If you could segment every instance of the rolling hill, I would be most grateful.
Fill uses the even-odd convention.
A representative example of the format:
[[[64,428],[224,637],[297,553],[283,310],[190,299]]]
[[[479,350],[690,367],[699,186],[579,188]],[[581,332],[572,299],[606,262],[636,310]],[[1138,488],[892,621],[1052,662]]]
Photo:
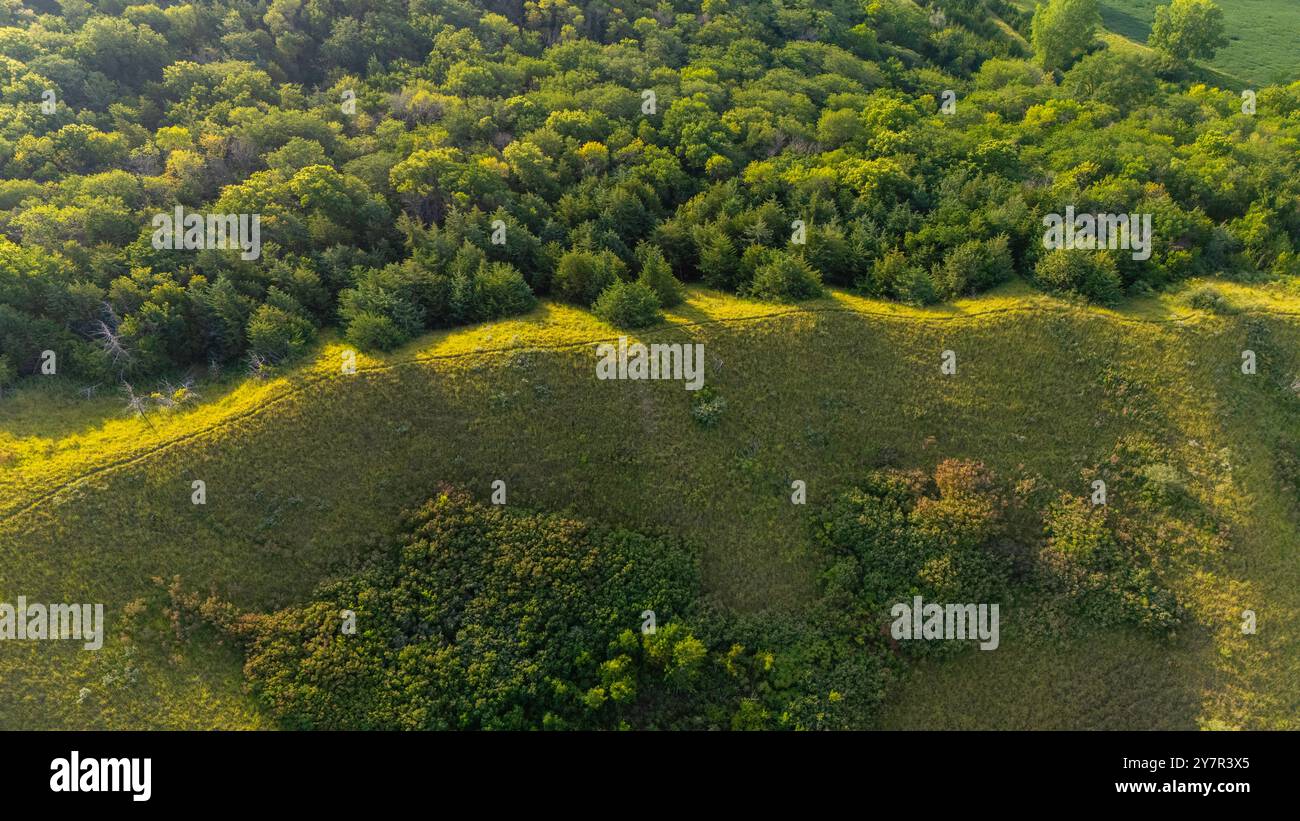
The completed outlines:
[[[1300,27],[1300,6],[1286,0],[1216,0],[1224,12],[1229,44],[1208,61],[1209,66],[1244,84],[1287,83],[1300,76],[1300,58],[1294,46]],[[1146,43],[1157,6],[1169,4],[1161,0],[1102,0],[1102,20],[1107,29],[1139,43]]]
[[[1300,299],[1293,287],[1214,286],[1233,307],[1215,312],[1190,308],[1185,295],[1153,298],[1111,312],[1062,302],[1014,284],[990,295],[924,311],[839,293],[798,307],[772,306],[698,289],[643,339],[705,343],[708,383],[727,403],[716,428],[693,424],[690,393],[678,382],[596,381],[592,344],[620,335],[584,311],[548,302],[520,319],[430,335],[387,356],[361,356],[355,376],[340,372],[342,344],[327,341],[309,362],[262,381],[229,377],[198,385],[199,401],[188,407],[131,418],[110,390],[88,400],[52,383],[0,401],[0,599],[105,602],[111,637],[97,654],[48,642],[0,644],[0,727],[254,727],[267,722],[242,689],[239,651],[206,637],[155,646],[112,639],[133,603],[176,576],[187,590],[212,591],[251,611],[290,605],[390,536],[401,511],[419,502],[444,480],[486,499],[493,480],[506,481],[511,505],[560,510],[684,537],[700,550],[706,595],[724,607],[752,613],[798,610],[814,596],[822,560],[809,537],[808,512],[882,462],[922,468],[952,457],[979,459],[1007,479],[1086,495],[1091,477],[1107,476],[1116,505],[1125,505],[1141,488],[1123,477],[1153,464],[1124,464],[1140,439],[1184,492],[1192,515],[1168,530],[1167,574],[1193,617],[1174,639],[1071,623],[1053,625],[1026,600],[1005,614],[1002,650],[920,665],[894,694],[880,724],[887,727],[1295,727],[1300,708],[1300,643],[1284,626],[1300,623],[1300,402],[1292,387],[1300,373]],[[808,509],[789,504],[794,479],[808,482]],[[1241,352],[1249,347],[1259,357],[1256,376],[1241,373]],[[1258,634],[1241,634],[1244,609],[1258,613]],[[957,354],[957,375],[939,372],[944,350]],[[190,503],[195,478],[206,482],[206,505]]]

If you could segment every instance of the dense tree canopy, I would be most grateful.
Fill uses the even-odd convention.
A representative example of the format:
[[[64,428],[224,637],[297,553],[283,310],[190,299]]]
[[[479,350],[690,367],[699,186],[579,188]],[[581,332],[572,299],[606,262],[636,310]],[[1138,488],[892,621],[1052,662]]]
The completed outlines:
[[[525,312],[542,295],[589,306],[619,283],[606,314],[646,322],[689,281],[776,301],[816,296],[825,284],[918,303],[976,292],[1018,274],[1049,287],[1111,297],[1221,270],[1297,271],[1300,84],[1259,89],[1255,114],[1243,114],[1238,94],[1173,81],[1140,54],[1112,53],[1094,39],[1096,0],[1052,0],[1030,18],[1001,1],[943,0],[927,11],[908,0],[853,2],[491,2],[484,0],[340,0],[123,4],[104,0],[54,8],[0,2],[0,338],[6,383],[36,372],[44,350],[59,352],[62,375],[108,384],[188,368],[275,364],[306,348],[321,328],[336,326],[358,347],[390,349],[426,329]],[[1079,210],[1153,214],[1155,247],[1149,259],[1116,258],[1112,276],[1044,262],[1041,218],[1071,205]],[[231,250],[157,247],[154,220],[179,208],[199,214],[260,215],[261,252],[250,260]],[[1174,54],[1205,54],[1201,3],[1175,2],[1160,35]]]

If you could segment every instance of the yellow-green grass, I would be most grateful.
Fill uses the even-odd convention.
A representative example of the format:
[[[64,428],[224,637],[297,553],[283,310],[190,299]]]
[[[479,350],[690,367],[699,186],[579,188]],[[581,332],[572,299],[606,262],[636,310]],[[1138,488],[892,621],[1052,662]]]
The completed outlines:
[[[447,480],[486,498],[493,479],[506,480],[511,505],[555,509],[685,536],[700,548],[707,594],[730,607],[753,612],[804,607],[815,595],[819,558],[810,544],[805,509],[789,504],[790,481],[807,481],[810,509],[855,481],[887,451],[903,465],[927,466],[947,457],[980,458],[1008,480],[1032,476],[1083,494],[1083,472],[1106,459],[1123,436],[1138,433],[1165,444],[1200,504],[1230,526],[1230,552],[1184,557],[1175,567],[1175,584],[1196,618],[1173,642],[1076,626],[1052,641],[1019,626],[1036,620],[1031,601],[1004,616],[1002,648],[920,668],[894,695],[883,726],[1294,726],[1300,711],[1300,581],[1294,492],[1282,489],[1272,453],[1280,436],[1300,442],[1299,401],[1283,389],[1300,373],[1300,301],[1291,287],[1214,286],[1244,312],[1222,317],[1190,309],[1184,296],[1147,299],[1114,312],[1069,305],[1014,285],[980,298],[926,311],[838,294],[796,307],[773,306],[697,289],[665,324],[636,335],[647,341],[697,341],[706,344],[707,380],[728,402],[719,427],[703,430],[690,420],[690,394],[680,383],[598,381],[592,344],[621,334],[585,312],[549,302],[521,319],[430,335],[388,356],[361,356],[355,376],[341,373],[342,344],[327,340],[308,361],[268,381],[201,385],[198,405],[141,419],[125,416],[120,396],[83,400],[55,387],[31,388],[0,403],[0,599],[106,602],[112,630],[127,603],[151,590],[150,578],[180,575],[188,588],[216,591],[245,608],[263,610],[289,604],[387,538],[400,513]],[[116,640],[96,654],[64,643],[0,642],[0,727],[255,727],[265,722],[241,690],[238,653],[203,638],[176,653],[144,645],[130,658]],[[1260,634],[1243,638],[1237,628],[1242,608],[1259,612]],[[1260,375],[1240,374],[1240,350],[1259,347]],[[957,376],[940,374],[942,351],[957,352]],[[206,481],[207,505],[190,504],[193,479]],[[116,684],[131,667],[138,668],[134,684]]]

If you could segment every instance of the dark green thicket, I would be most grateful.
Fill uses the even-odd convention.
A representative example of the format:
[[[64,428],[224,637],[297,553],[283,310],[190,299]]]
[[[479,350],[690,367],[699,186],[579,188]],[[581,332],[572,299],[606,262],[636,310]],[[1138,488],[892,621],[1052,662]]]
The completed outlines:
[[[255,694],[287,726],[300,727],[440,729],[614,726],[632,716],[644,691],[690,687],[705,650],[680,621],[692,610],[699,586],[694,558],[677,542],[550,515],[516,513],[471,502],[462,494],[448,490],[414,513],[401,545],[364,573],[324,589],[314,603],[256,619],[246,671]],[[642,612],[654,610],[659,628],[653,636],[641,636]],[[342,610],[356,612],[357,634],[343,634]]]
[[[1101,625],[1130,621],[1164,634],[1180,623],[1180,608],[1119,516],[1064,495],[1041,511],[1018,510],[992,475],[978,463],[947,460],[932,473],[880,469],[815,513],[812,527],[827,561],[820,598],[802,614],[737,616],[701,600],[695,557],[680,542],[550,514],[528,513],[476,502],[449,488],[412,515],[399,545],[376,558],[364,571],[323,588],[309,603],[265,615],[220,619],[247,642],[247,682],[260,703],[283,725],[296,728],[505,729],[540,728],[843,728],[869,726],[905,658],[958,653],[972,641],[895,641],[891,636],[892,609],[898,603],[1005,604],[1018,595],[1040,595]],[[1047,534],[1022,551],[1023,519],[1044,518]],[[355,613],[356,632],[345,632],[346,612]],[[654,612],[656,630],[644,631],[647,610]],[[1016,566],[1016,555],[1030,556],[1029,572]],[[205,612],[225,613],[208,603]]]

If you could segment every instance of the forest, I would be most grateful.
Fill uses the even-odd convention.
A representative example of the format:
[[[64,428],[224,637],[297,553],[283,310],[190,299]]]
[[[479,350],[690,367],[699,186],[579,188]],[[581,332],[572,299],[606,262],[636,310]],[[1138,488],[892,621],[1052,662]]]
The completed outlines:
[[[831,287],[922,305],[983,291],[1013,278],[1103,304],[1149,293],[1191,276],[1300,273],[1296,244],[1300,229],[1300,83],[1228,91],[1199,82],[1196,62],[1224,43],[1222,13],[1209,0],[1178,0],[1158,15],[1147,49],[1119,48],[1102,39],[1096,0],[1051,0],[1031,15],[1002,0],[734,2],[288,0],[129,4],[123,0],[0,2],[0,389],[53,367],[81,384],[106,388],[184,374],[265,373],[291,360],[331,328],[361,350],[389,350],[428,330],[521,314],[542,298],[577,304],[624,328],[652,325],[689,283],[769,301],[805,300]],[[1089,212],[1150,214],[1154,227],[1149,259],[1113,251],[1083,255],[1043,249],[1042,219],[1069,206]],[[211,247],[195,251],[154,242],[155,216],[181,209],[200,214],[258,216],[259,256]]]

